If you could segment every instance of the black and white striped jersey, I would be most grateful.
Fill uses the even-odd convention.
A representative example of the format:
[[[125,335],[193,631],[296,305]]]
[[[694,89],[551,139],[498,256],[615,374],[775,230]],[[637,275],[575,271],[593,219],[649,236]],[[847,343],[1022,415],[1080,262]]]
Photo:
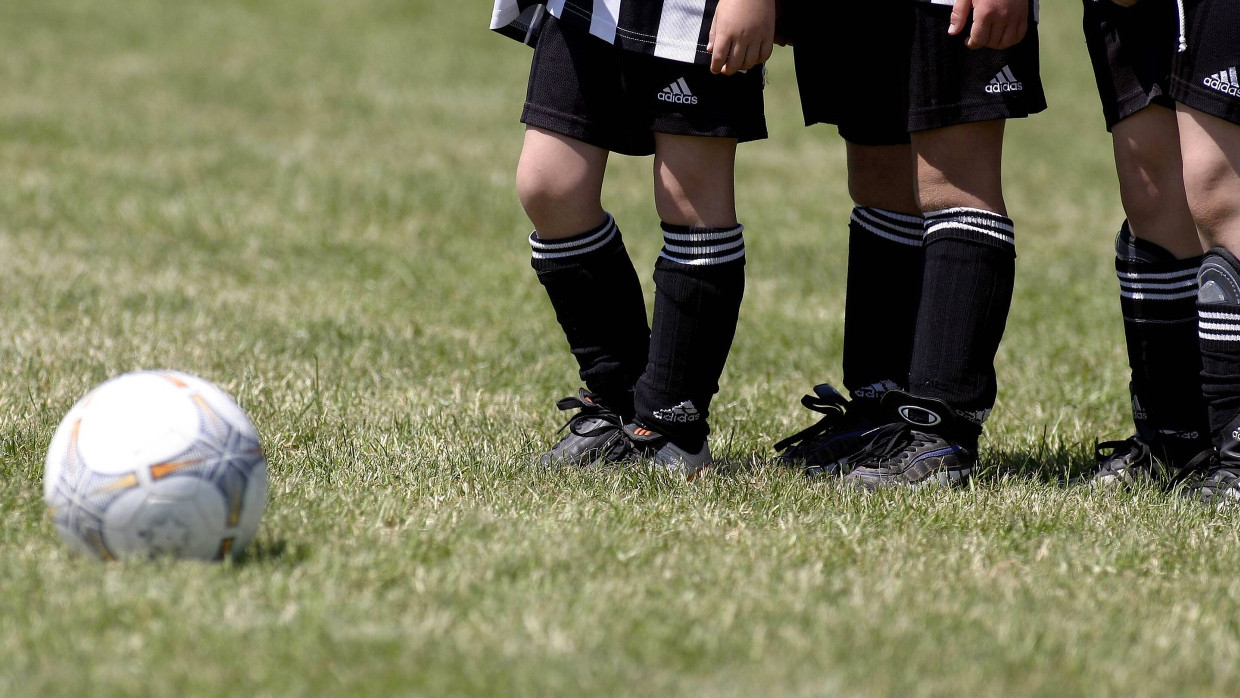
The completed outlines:
[[[622,49],[682,62],[709,64],[711,56],[705,49],[718,0],[544,0],[495,0],[490,29],[533,45],[543,15],[548,12],[562,22],[587,32]]]

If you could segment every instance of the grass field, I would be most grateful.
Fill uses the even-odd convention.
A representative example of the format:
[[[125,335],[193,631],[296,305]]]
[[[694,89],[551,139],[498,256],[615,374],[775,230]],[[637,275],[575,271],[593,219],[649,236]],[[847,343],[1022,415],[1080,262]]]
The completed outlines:
[[[841,144],[831,130],[801,128],[789,51],[774,57],[767,100],[771,139],[741,148],[740,203],[747,228],[749,285],[738,338],[715,406],[714,451],[737,469],[686,485],[649,471],[549,472],[529,467],[561,422],[552,402],[577,388],[574,365],[528,263],[527,224],[512,187],[528,51],[485,30],[489,4],[403,0],[11,0],[0,4],[0,511],[0,695],[508,695],[876,696],[881,695],[1235,695],[1240,685],[1240,555],[1236,512],[1214,514],[1151,489],[1104,494],[1060,483],[1092,464],[1093,441],[1127,436],[1126,367],[1110,244],[1122,216],[1074,2],[1044,2],[1043,57],[1051,110],[1010,127],[1006,180],[1019,248],[1017,294],[999,360],[1000,398],[982,446],[987,468],[968,490],[860,495],[763,465],[774,441],[811,421],[796,400],[817,381],[839,381],[847,210]],[[102,564],[69,555],[42,507],[42,457],[61,415],[90,387],[115,373],[158,366],[196,372],[230,390],[258,423],[271,464],[272,494],[259,536],[238,564]],[[615,158],[605,194],[640,268],[649,268],[661,243],[649,194],[649,160]]]

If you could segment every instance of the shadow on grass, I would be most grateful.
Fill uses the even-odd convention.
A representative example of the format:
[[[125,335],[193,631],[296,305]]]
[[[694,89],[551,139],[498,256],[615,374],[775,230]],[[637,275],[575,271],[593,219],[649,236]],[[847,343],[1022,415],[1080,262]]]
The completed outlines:
[[[308,560],[311,555],[309,546],[292,543],[282,539],[274,540],[260,539],[252,542],[238,558],[231,562],[235,565],[242,566],[256,564],[278,563],[292,565],[299,564]]]
[[[986,481],[995,481],[1008,478],[1023,479],[1041,483],[1071,487],[1076,485],[1082,477],[1089,476],[1097,466],[1092,446],[1081,444],[1044,444],[1032,450],[982,449],[980,468],[974,474],[975,479]]]

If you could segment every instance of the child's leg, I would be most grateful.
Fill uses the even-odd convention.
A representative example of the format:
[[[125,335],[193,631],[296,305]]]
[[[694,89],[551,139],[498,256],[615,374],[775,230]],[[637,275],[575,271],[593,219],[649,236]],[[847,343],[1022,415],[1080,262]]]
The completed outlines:
[[[815,424],[775,444],[781,462],[803,466],[809,475],[839,475],[850,458],[868,443],[882,421],[879,406],[885,392],[906,388],[921,286],[923,220],[915,199],[913,158],[910,145],[862,145],[848,141],[846,145],[849,193],[855,203],[849,220],[847,286],[845,304],[843,354],[843,379],[850,398],[847,402],[828,383],[815,386],[815,395],[802,397],[803,406],[825,415]]]
[[[854,206],[850,220],[848,268],[843,355],[844,384],[849,390],[855,407],[872,403],[874,411],[884,392],[893,388],[906,389],[921,288],[923,220],[916,200],[914,157],[909,144],[876,146],[847,143],[848,187]]]
[[[913,133],[913,146],[917,159],[919,201],[926,217],[925,262],[921,301],[910,370],[910,392],[920,397],[940,399],[965,416],[965,422],[974,425],[954,438],[972,449],[982,421],[992,406],[997,392],[993,362],[1005,327],[1013,288],[1015,251],[1012,223],[1007,217],[1002,192],[1001,167],[1004,122],[996,119]]]
[[[1173,54],[1169,47],[1177,44],[1179,26],[1168,21],[1164,6],[1142,2],[1131,7],[1085,0],[1083,28],[1107,128],[1111,133],[1120,197],[1126,217],[1115,240],[1115,266],[1131,377],[1130,390],[1135,436],[1097,445],[1098,467],[1089,481],[1099,484],[1130,481],[1157,474],[1158,461],[1174,470],[1208,447],[1205,402],[1200,389],[1200,351],[1197,338],[1196,278],[1203,251],[1188,207],[1184,188],[1175,112],[1169,93]]]
[[[568,435],[550,454],[552,460],[590,459],[619,437],[619,425],[633,414],[632,389],[647,360],[649,334],[642,288],[614,221],[603,209],[600,198],[608,151],[541,128],[528,127],[518,168],[517,188],[521,202],[536,229],[531,236],[532,265],[546,291],[578,365],[580,377],[592,395],[582,396],[582,404],[566,404],[566,408],[583,407],[582,416],[594,420]],[[597,413],[599,406],[618,416],[614,423]]]
[[[812,39],[796,44],[794,57],[805,122],[835,124],[846,144],[849,195],[855,203],[849,219],[847,281],[844,318],[843,379],[847,401],[829,384],[820,384],[800,402],[823,416],[817,423],[775,444],[782,462],[803,466],[808,474],[839,474],[848,458],[868,442],[880,418],[878,406],[886,391],[906,387],[913,332],[920,293],[923,223],[915,197],[914,170],[907,125],[908,95],[897,77],[907,75],[914,16],[911,4],[869,3],[819,3],[804,9],[803,25],[815,27]],[[880,26],[890,40],[877,49],[869,38],[855,33],[855,26]]]
[[[1180,260],[1201,256],[1202,248],[1185,194],[1176,115],[1173,109],[1152,105],[1122,120],[1112,128],[1113,151],[1119,183],[1120,199],[1132,233],[1139,239],[1156,244]]]
[[[1240,126],[1180,104],[1177,111],[1188,200],[1199,229],[1210,248],[1202,262],[1198,303],[1205,397],[1208,401],[1210,429],[1224,466],[1240,470],[1240,365],[1240,254]]]
[[[1202,389],[1208,405],[1208,420],[1213,445],[1217,449],[1188,490],[1191,496],[1219,505],[1240,503],[1240,258],[1240,133],[1240,101],[1236,97],[1236,66],[1240,61],[1240,16],[1231,0],[1186,0],[1181,3],[1181,43],[1173,62],[1170,93],[1176,104],[1185,188],[1190,210],[1207,249],[1198,276],[1198,327],[1202,364]],[[1197,458],[1186,471],[1199,469]]]
[[[1240,125],[1180,104],[1177,108],[1179,132],[1183,156],[1184,178],[1189,204],[1198,229],[1209,247],[1226,247],[1235,254],[1240,252]]]
[[[881,404],[892,421],[857,460],[846,481],[867,489],[894,485],[957,484],[967,480],[975,466],[978,435],[996,396],[993,361],[1005,326],[1013,288],[1015,256],[1011,222],[1005,215],[1000,176],[1003,122],[991,120],[913,132],[912,145],[917,158],[918,197],[925,217],[924,260],[920,302],[914,334],[908,391],[888,391]]]
[[[530,126],[526,130],[516,174],[516,187],[522,206],[536,229],[540,240],[553,240],[575,235],[598,226],[607,218],[600,200],[609,151],[542,128]]]
[[[1200,385],[1201,359],[1197,336],[1196,278],[1203,252],[1185,195],[1175,114],[1173,110],[1153,104],[1123,119],[1111,128],[1121,197],[1127,219],[1116,240],[1116,268],[1131,376],[1130,389],[1137,442],[1109,443],[1101,450],[1097,481],[1131,479],[1130,467],[1152,469],[1151,454],[1173,469],[1183,465],[1209,445],[1205,402]]]
[[[730,139],[656,134],[654,177],[656,208],[663,222],[664,244],[654,272],[656,291],[649,360],[636,391],[637,418],[641,424],[665,436],[687,452],[698,453],[705,444],[710,401],[715,394],[735,332],[744,285],[744,246],[741,227],[736,220],[733,177],[736,140]]]

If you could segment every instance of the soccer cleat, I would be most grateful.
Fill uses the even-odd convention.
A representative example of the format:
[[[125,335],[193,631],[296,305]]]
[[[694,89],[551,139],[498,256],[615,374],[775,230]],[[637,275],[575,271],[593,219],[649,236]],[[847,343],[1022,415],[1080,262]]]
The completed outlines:
[[[1180,492],[1183,497],[1222,509],[1240,505],[1240,468],[1233,464],[1226,464],[1221,461],[1217,452],[1212,449],[1200,454],[1186,465],[1178,478],[1184,484]]]
[[[1124,440],[1103,442],[1096,445],[1095,450],[1097,468],[1093,474],[1086,479],[1088,483],[1095,486],[1109,486],[1151,481],[1160,476],[1159,464],[1155,459],[1151,448],[1145,441],[1134,435]]]
[[[580,388],[578,396],[561,399],[555,405],[561,410],[579,409],[557,433],[568,432],[547,452],[542,455],[540,461],[542,465],[588,465],[601,460],[619,460],[627,450],[627,444],[622,430],[624,418],[598,401],[596,395]]]
[[[890,487],[920,487],[928,485],[960,486],[966,483],[977,465],[976,450],[965,445],[950,433],[971,434],[976,438],[976,425],[970,425],[942,400],[915,397],[901,391],[889,391],[883,400],[882,406],[893,413],[893,422],[880,427],[866,446],[851,462],[853,467],[843,480],[848,484],[868,490]]]
[[[896,423],[881,427],[870,444],[854,460],[854,467],[844,478],[846,483],[869,490],[898,486],[915,488],[927,485],[941,485],[954,486],[966,483],[977,463],[976,454],[963,446],[939,435],[914,429],[908,424]]]
[[[840,475],[851,457],[862,449],[880,426],[872,410],[860,408],[857,402],[850,402],[830,384],[821,384],[814,387],[814,395],[804,395],[800,401],[804,407],[824,415],[817,423],[776,443],[773,448],[780,452],[775,461],[785,465],[803,468],[807,476]]]
[[[667,437],[646,427],[633,423],[623,425],[623,431],[628,447],[627,453],[623,456],[623,460],[632,461],[644,460],[659,465],[673,475],[683,476],[688,480],[692,480],[712,465],[712,456],[708,445],[704,440],[698,452],[691,452],[677,445]]]

